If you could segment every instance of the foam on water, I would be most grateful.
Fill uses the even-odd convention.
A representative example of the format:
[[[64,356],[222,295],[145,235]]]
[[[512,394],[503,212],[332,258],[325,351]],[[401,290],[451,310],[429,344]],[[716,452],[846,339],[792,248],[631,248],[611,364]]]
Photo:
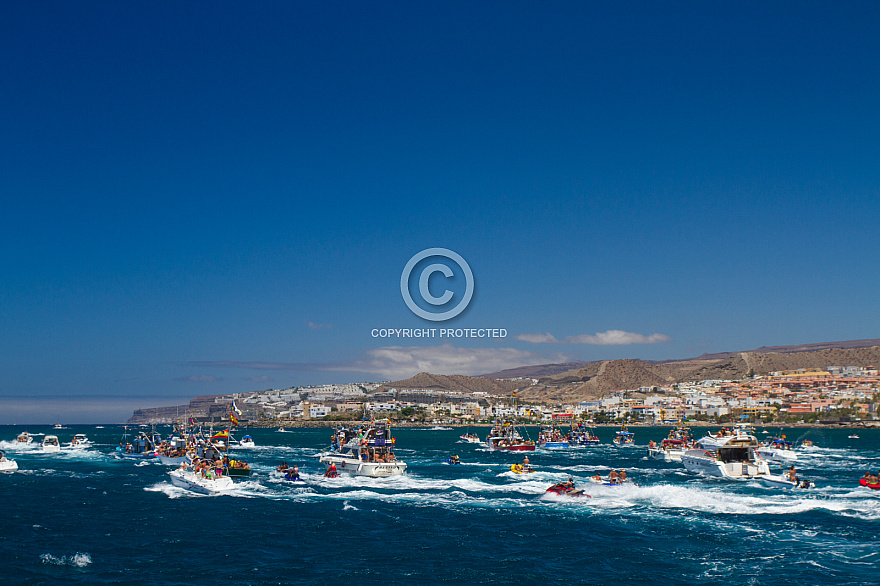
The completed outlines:
[[[62,566],[67,565],[82,568],[87,566],[93,562],[89,553],[82,553],[78,552],[69,556],[65,556],[57,557],[49,553],[45,553],[40,556],[42,563]]]

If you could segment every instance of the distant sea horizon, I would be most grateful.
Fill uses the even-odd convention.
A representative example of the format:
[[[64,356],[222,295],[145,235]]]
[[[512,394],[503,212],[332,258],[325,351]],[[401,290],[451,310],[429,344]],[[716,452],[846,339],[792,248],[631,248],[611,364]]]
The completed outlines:
[[[57,423],[78,425],[125,424],[136,409],[146,408],[188,403],[191,397],[175,395],[147,395],[125,396],[99,395],[62,395],[18,396],[0,395],[0,425],[53,425]]]

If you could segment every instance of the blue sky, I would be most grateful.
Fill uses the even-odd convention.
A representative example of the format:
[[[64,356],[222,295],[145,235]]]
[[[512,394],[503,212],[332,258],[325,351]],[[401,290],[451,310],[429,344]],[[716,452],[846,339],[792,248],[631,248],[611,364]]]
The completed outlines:
[[[30,2],[0,6],[0,184],[4,196],[0,221],[0,397],[85,397],[100,415],[104,397],[180,397],[318,383],[401,378],[419,371],[476,374],[527,363],[633,357],[659,359],[772,345],[879,337],[880,196],[880,5],[874,2],[821,3],[531,3],[194,3]],[[444,326],[506,328],[507,339],[449,340],[373,339],[371,328],[445,327],[412,315],[400,295],[400,272],[413,254],[433,246],[451,249],[466,259],[475,276],[475,294],[467,310]],[[462,278],[430,280],[432,291],[462,293]]]

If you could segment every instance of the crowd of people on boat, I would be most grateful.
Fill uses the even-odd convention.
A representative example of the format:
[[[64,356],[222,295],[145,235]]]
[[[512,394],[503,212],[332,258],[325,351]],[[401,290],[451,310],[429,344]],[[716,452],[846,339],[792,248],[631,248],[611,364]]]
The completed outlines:
[[[160,456],[176,458],[177,457],[183,457],[187,455],[187,450],[185,447],[181,446],[175,448],[166,440],[160,443],[157,447],[157,452]]]
[[[389,463],[397,460],[393,452],[394,451],[374,448],[361,450],[361,460],[365,462]]]
[[[568,439],[557,429],[554,427],[549,429],[543,430],[539,433],[539,443],[549,443],[564,442]]]
[[[189,469],[197,476],[207,479],[216,479],[222,477],[224,473],[229,467],[229,457],[219,458],[212,460],[205,458],[194,457],[190,463],[186,462],[182,463],[179,469],[184,471]]]

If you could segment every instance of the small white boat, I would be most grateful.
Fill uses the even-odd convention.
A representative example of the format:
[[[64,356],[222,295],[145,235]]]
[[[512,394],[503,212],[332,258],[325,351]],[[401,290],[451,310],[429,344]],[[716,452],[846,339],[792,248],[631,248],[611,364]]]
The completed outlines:
[[[282,427],[279,427],[277,431],[279,432],[283,432],[287,431]]]
[[[19,468],[15,460],[11,460],[7,459],[4,452],[0,450],[0,472],[13,472]]]
[[[656,445],[649,447],[647,452],[648,456],[654,459],[662,460],[668,462],[682,462],[682,456],[688,449],[686,442],[679,439],[667,438],[662,441],[660,445]]]
[[[86,435],[81,433],[79,434],[75,434],[69,445],[73,448],[87,448],[92,446],[92,442],[88,439]]]
[[[255,443],[252,437],[248,435],[243,436],[238,445],[239,448],[255,448]]]
[[[796,482],[791,480],[786,476],[781,475],[777,476],[769,475],[760,478],[761,481],[766,487],[792,489],[799,488],[815,488],[815,483],[808,481],[808,486],[804,487],[803,482]]]
[[[460,436],[460,439],[468,443],[481,443],[480,437],[475,434],[466,433]]]
[[[630,446],[634,445],[634,433],[628,431],[624,428],[623,430],[617,431],[615,437],[611,440],[615,445],[622,446]]]
[[[17,436],[16,441],[17,444],[31,444],[34,440],[26,430]]]
[[[859,437],[857,434],[853,434],[848,436],[848,439],[860,439],[860,435]]]
[[[57,423],[54,425],[54,429],[58,430],[60,429],[64,429],[64,428],[61,423]]]
[[[208,495],[220,493],[234,488],[234,484],[232,480],[229,476],[221,476],[217,478],[208,478],[198,475],[191,471],[178,469],[168,472],[172,483],[175,486],[201,494]]]
[[[57,436],[52,435],[48,435],[44,437],[41,448],[45,452],[56,452],[60,451],[60,446],[59,441]]]
[[[756,452],[761,455],[764,459],[775,462],[782,463],[790,461],[795,461],[799,458],[793,448],[793,444],[781,438],[770,438],[763,446],[756,448]]]

